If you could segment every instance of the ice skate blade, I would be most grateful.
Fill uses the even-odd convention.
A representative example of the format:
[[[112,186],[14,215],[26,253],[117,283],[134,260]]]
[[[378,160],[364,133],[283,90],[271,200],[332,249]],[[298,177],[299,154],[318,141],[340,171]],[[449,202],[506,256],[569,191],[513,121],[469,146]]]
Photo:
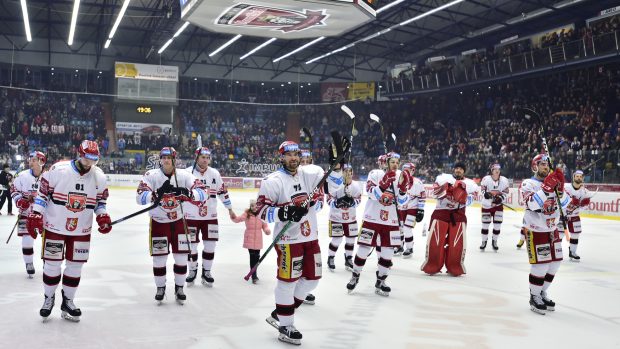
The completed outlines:
[[[156,300],[157,306],[161,306],[163,304],[163,300]]]
[[[553,307],[547,306],[547,309],[546,310],[550,312],[554,312],[555,310],[555,308]]]
[[[531,306],[531,311],[537,314],[541,315],[545,315],[545,314],[544,310],[539,309],[535,308],[537,307]]]
[[[280,334],[277,339],[283,342],[295,345],[301,345],[301,340],[297,339],[292,339],[288,337],[283,334]]]
[[[412,254],[408,254],[410,255],[403,255],[403,259],[408,259],[412,258]]]
[[[71,322],[80,322],[80,316],[72,316],[68,313],[64,311],[63,311],[61,315],[62,318]]]
[[[580,263],[580,259],[578,259],[570,258],[570,261],[576,263]]]
[[[335,268],[331,269],[333,268],[328,268],[329,271],[333,273],[334,271],[335,273]]]
[[[273,318],[270,316],[265,319],[265,320],[267,323],[276,329],[279,330],[279,325],[278,321]]]
[[[47,317],[43,317],[42,315],[41,319],[42,317],[42,323],[46,323],[50,321],[50,317],[49,316]]]
[[[203,280],[201,281],[204,286],[211,288],[213,287],[213,283],[208,282],[205,280]]]
[[[185,300],[176,299],[177,304],[182,305],[184,305]]]
[[[33,279],[34,278],[32,274],[28,274],[27,277],[27,279]]]
[[[348,289],[347,292],[347,294],[352,294],[354,291],[354,289]]]
[[[303,304],[310,305],[315,305],[315,301],[311,301],[305,300],[304,299]]]
[[[348,272],[353,272],[353,268],[346,266],[345,265],[345,270],[350,271]]]
[[[382,296],[387,297],[389,296],[389,292],[385,292],[379,289],[375,289],[375,293],[378,295]]]

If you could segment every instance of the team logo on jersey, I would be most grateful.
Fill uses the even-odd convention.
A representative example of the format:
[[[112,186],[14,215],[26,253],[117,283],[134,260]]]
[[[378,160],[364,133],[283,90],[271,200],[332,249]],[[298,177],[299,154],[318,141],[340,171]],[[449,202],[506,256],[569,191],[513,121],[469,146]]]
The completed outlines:
[[[302,31],[312,27],[325,25],[325,19],[330,16],[323,10],[309,10],[297,11],[288,9],[271,7],[259,6],[245,3],[241,3],[227,9],[217,20],[217,24],[223,26],[254,28],[262,28],[274,30],[278,30],[285,33],[290,32]]]
[[[77,228],[78,224],[78,218],[67,218],[66,220],[65,229],[70,232],[75,230]]]
[[[173,195],[165,195],[162,199],[160,203],[160,205],[163,209],[168,210],[172,210],[176,209],[179,205],[176,199]]]
[[[198,212],[201,217],[203,217],[207,216],[208,212],[208,207],[205,205],[198,207]]]
[[[301,231],[301,234],[306,237],[310,235],[311,233],[311,228],[308,220],[306,220],[306,221],[302,223],[300,227]]]
[[[385,210],[380,210],[380,218],[382,221],[386,221],[388,220],[389,212]]]
[[[66,204],[65,205],[68,210],[75,213],[83,211],[86,207],[87,195],[82,193],[80,193],[70,192],[68,195]]]
[[[350,217],[348,212],[342,212],[342,219],[345,220],[349,220]]]
[[[167,212],[166,214],[168,218],[169,219],[174,221],[177,220],[177,212],[175,211],[173,212]]]

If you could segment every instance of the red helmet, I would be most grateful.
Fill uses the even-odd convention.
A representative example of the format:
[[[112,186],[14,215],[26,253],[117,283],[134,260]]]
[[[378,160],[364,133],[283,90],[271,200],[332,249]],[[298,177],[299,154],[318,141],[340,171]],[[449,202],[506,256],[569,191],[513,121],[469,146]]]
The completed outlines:
[[[80,158],[85,158],[90,160],[97,161],[99,160],[100,154],[98,144],[94,141],[88,140],[84,140],[80,145],[78,150]]]
[[[400,154],[399,154],[395,152],[390,152],[386,154],[386,160],[390,160],[388,159],[392,158],[400,159]]]
[[[34,151],[29,154],[29,158],[34,158],[34,157],[38,158],[41,163],[44,164],[47,162],[47,158],[45,154],[39,151]]]
[[[300,152],[300,150],[299,146],[296,142],[290,141],[285,141],[279,146],[278,150],[280,155],[284,155],[287,152]]]
[[[203,155],[211,155],[211,150],[206,147],[200,147],[195,150],[195,154],[196,156]]]
[[[538,154],[532,159],[531,164],[531,169],[533,172],[537,172],[538,170],[538,164],[542,161],[550,162],[549,161],[549,157],[545,154]]]
[[[412,162],[407,162],[402,165],[402,169],[405,170],[409,169],[412,173],[415,172],[416,169],[415,164],[411,163]]]
[[[387,162],[387,156],[384,154],[383,154],[378,157],[378,161],[377,162],[380,167],[385,166],[386,166]]]
[[[171,156],[173,158],[171,159],[176,159],[177,154],[176,150],[172,147],[163,147],[160,151],[159,157],[167,156]]]
[[[491,172],[495,169],[501,170],[501,165],[497,163],[494,163],[489,166],[489,172]]]

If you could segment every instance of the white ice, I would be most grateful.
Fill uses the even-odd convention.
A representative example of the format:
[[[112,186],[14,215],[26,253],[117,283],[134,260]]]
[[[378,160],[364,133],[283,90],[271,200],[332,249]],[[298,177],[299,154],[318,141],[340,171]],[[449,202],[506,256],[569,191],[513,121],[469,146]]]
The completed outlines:
[[[488,245],[487,252],[480,253],[480,208],[468,208],[466,275],[456,278],[443,274],[431,277],[420,271],[427,239],[421,235],[434,205],[428,203],[425,221],[414,228],[415,242],[413,259],[396,257],[387,284],[393,288],[389,298],[374,294],[376,257],[372,256],[367,263],[355,293],[348,295],[345,286],[351,275],[344,270],[344,243],[340,247],[336,259],[337,270],[333,273],[327,271],[327,209],[320,213],[320,239],[324,262],[323,277],[314,293],[317,298],[316,306],[303,305],[296,312],[296,325],[303,335],[302,345],[307,348],[604,348],[620,347],[620,236],[617,221],[583,218],[583,231],[579,246],[580,263],[564,261],[549,291],[551,298],[557,303],[555,312],[543,316],[530,312],[528,284],[529,265],[525,249],[516,250],[522,213],[506,211],[497,254]],[[34,279],[27,279],[22,259],[20,238],[14,235],[8,245],[4,243],[16,218],[0,215],[0,348],[132,348],[283,348],[291,346],[277,341],[277,332],[263,320],[274,309],[275,253],[271,253],[259,269],[260,284],[254,285],[242,279],[249,269],[249,258],[246,250],[242,248],[243,224],[233,224],[220,204],[220,240],[217,246],[213,271],[215,286],[207,288],[198,283],[186,291],[188,299],[184,306],[175,304],[173,292],[172,257],[168,264],[168,294],[164,304],[158,307],[154,300],[155,289],[148,246],[148,217],[144,215],[119,224],[107,235],[93,234],[90,259],[85,266],[75,302],[83,311],[82,322],[72,323],[60,318],[60,289],[50,322],[42,323],[38,311],[43,302],[42,261],[35,257],[36,274]],[[116,188],[111,190],[108,209],[113,220],[141,208],[134,202],[134,190]],[[240,213],[256,195],[256,191],[231,191],[234,211]],[[40,254],[40,238],[35,246],[35,256]],[[266,236],[265,246],[272,240]]]

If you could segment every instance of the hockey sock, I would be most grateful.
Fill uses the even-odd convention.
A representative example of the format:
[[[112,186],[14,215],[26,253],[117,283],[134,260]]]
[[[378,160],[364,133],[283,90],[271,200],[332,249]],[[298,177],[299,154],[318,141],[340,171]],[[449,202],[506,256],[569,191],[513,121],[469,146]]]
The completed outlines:
[[[166,283],[166,268],[167,254],[162,256],[152,256],[153,262],[153,268],[154,280],[157,287],[165,287]]]
[[[84,263],[80,262],[67,261],[65,263],[65,267],[62,279],[63,286],[63,290],[65,295],[68,299],[74,299],[76,291],[80,281],[82,268]]]
[[[342,237],[332,237],[329,247],[328,256],[331,257],[335,256],[338,249],[342,241]]]
[[[173,256],[175,262],[173,268],[175,281],[175,285],[180,286],[185,286],[185,278],[187,271],[187,255],[184,253],[174,253]]]

